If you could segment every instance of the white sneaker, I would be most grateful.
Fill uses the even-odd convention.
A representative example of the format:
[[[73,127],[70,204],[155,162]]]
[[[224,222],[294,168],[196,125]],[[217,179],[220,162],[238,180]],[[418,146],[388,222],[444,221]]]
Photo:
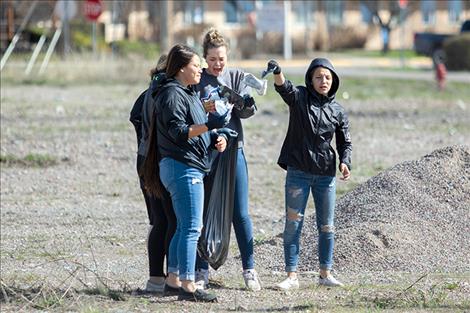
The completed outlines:
[[[257,272],[253,269],[243,270],[243,276],[245,284],[247,289],[253,291],[257,291],[261,290],[261,285],[258,276]]]
[[[299,289],[299,282],[297,277],[294,278],[288,277],[280,283],[276,285],[277,289],[282,290]]]
[[[145,292],[150,293],[163,293],[164,291],[165,282],[164,282],[161,284],[155,283],[148,280],[146,284],[145,291]]]
[[[206,287],[209,281],[209,270],[207,269],[200,269],[195,271],[195,284],[197,289],[199,289],[204,290]]]
[[[321,278],[321,275],[319,278],[319,282],[318,280],[319,285],[330,287],[342,287],[345,285],[339,281],[331,275],[329,275],[325,278]]]

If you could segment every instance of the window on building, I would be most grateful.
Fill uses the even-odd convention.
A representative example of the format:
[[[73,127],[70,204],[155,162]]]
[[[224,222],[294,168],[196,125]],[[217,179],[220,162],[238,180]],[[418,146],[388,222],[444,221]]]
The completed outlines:
[[[312,1],[300,1],[296,0],[298,1],[292,1],[292,6],[291,4],[292,11],[294,15],[294,22],[301,25],[314,24],[314,18],[315,6],[316,2]]]
[[[338,0],[336,1],[329,1],[325,2],[326,6],[327,19],[328,25],[341,25],[343,21],[343,15],[344,5],[343,0]]]
[[[362,21],[367,24],[368,24],[372,23],[373,17],[372,13],[367,5],[365,4],[361,1],[360,4],[360,10],[362,18]]]
[[[460,17],[462,9],[462,1],[460,0],[448,0],[448,8],[449,18],[449,22],[454,23],[456,23],[460,21]]]
[[[434,0],[422,0],[421,3],[421,10],[423,23],[429,25],[433,25],[435,24],[436,12],[436,1]]]
[[[183,22],[188,25],[196,24],[200,24],[203,23],[204,14],[204,5],[203,1],[195,1],[192,0],[188,1],[184,1],[183,8]]]
[[[255,4],[254,0],[224,0],[224,10],[226,18],[226,23],[245,23],[247,20],[247,14],[255,10]]]

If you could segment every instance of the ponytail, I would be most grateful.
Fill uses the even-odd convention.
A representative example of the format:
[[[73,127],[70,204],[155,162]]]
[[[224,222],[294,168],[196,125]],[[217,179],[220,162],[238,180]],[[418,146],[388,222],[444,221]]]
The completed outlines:
[[[158,150],[157,141],[157,115],[154,113],[152,117],[149,140],[147,150],[147,154],[145,159],[139,171],[139,175],[143,180],[145,189],[149,195],[151,195],[160,199],[163,199],[163,196],[166,191],[160,179],[159,162],[161,158],[160,154]]]

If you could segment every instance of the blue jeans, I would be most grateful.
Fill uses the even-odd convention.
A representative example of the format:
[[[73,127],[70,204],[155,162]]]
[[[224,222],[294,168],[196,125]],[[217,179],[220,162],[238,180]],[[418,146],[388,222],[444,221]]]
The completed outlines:
[[[237,155],[237,162],[235,184],[235,188],[233,220],[232,221],[242,261],[242,267],[244,270],[249,269],[254,269],[253,242],[252,222],[248,212],[248,170],[243,148],[239,148]],[[197,259],[197,269],[208,269],[208,263],[198,256]]]
[[[168,272],[179,275],[180,280],[194,280],[194,274],[197,245],[198,240],[201,232],[204,200],[204,190],[203,179],[205,175],[203,171],[187,165],[183,163],[167,157],[160,160],[160,177],[163,184],[170,194],[177,221],[176,231],[171,241],[169,250],[168,261]]]
[[[285,268],[286,272],[295,272],[297,269],[299,250],[299,242],[304,219],[304,214],[310,192],[311,190],[314,200],[316,215],[316,222],[319,235],[318,242],[318,253],[320,269],[331,270],[333,262],[334,236],[334,214],[336,185],[334,176],[323,176],[311,174],[296,169],[288,166],[285,187],[285,196],[286,212],[285,227],[283,236],[284,244]]]

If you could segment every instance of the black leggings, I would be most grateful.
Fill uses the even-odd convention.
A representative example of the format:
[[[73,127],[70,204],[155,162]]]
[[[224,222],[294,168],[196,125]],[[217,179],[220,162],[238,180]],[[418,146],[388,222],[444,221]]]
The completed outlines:
[[[140,179],[141,188],[143,193],[147,209],[150,225],[153,226],[148,236],[147,246],[149,262],[149,276],[155,276],[164,277],[166,270],[164,263],[165,255],[168,255],[169,245],[176,229],[176,217],[174,213],[169,193],[165,192],[163,199],[159,199],[153,196],[147,194],[144,188],[144,184],[142,179]],[[144,160],[144,156],[138,155],[137,162],[137,169],[139,169]]]

